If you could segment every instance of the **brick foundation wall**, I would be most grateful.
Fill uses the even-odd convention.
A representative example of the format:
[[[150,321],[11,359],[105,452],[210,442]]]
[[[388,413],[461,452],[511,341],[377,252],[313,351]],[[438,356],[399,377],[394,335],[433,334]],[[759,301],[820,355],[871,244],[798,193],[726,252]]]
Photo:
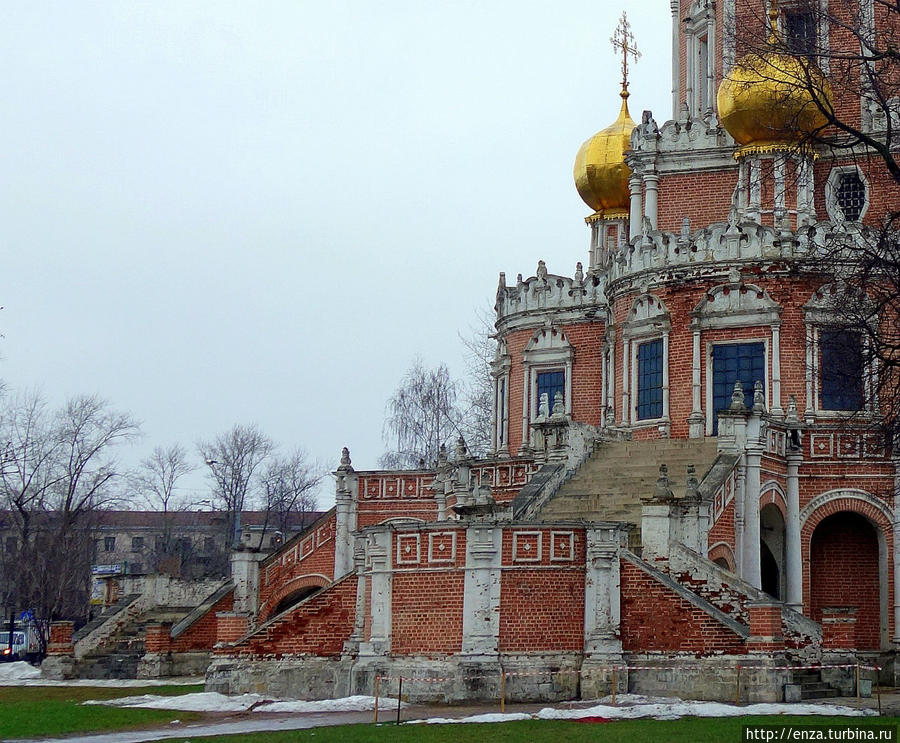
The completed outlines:
[[[501,583],[499,646],[501,652],[580,651],[584,646],[584,597],[585,577],[584,570],[525,570],[504,570]]]
[[[203,617],[189,627],[177,638],[171,639],[168,649],[174,652],[184,652],[198,650],[211,650],[218,640],[217,613],[222,612],[230,612],[233,608],[234,598],[233,591],[220,598]]]
[[[745,650],[741,637],[631,563],[621,561],[621,634],[623,649],[632,652],[664,651],[703,654],[720,652],[741,654]]]
[[[462,646],[463,600],[465,575],[462,570],[440,572],[395,574],[392,580],[392,626],[391,649],[395,654],[447,654],[461,651]]]

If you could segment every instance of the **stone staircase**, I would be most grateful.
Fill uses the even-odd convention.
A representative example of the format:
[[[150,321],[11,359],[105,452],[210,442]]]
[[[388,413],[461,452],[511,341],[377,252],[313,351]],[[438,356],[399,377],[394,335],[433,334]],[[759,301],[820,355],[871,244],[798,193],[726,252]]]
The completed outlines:
[[[701,481],[715,460],[717,453],[717,439],[710,438],[681,440],[659,439],[640,441],[604,441],[599,443],[592,454],[571,478],[545,503],[536,516],[538,520],[622,521],[632,524],[638,532],[641,519],[641,498],[653,497],[661,463],[667,465],[671,489],[676,497],[684,496],[687,466],[692,463],[696,469],[696,476]]]
[[[821,671],[810,669],[800,669],[792,671],[792,683],[800,686],[800,696],[802,700],[833,698],[841,695],[839,690],[822,681],[821,675]]]
[[[145,612],[135,617],[102,643],[81,658],[78,663],[78,676],[82,678],[107,679],[137,678],[138,665],[145,652],[146,626],[156,623],[175,623],[182,619],[191,611],[193,607],[164,607]]]

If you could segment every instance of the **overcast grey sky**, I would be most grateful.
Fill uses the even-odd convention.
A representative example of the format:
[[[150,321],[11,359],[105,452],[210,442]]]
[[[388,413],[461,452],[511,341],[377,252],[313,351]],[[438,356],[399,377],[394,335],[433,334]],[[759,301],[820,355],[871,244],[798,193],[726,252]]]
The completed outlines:
[[[619,66],[608,41],[623,6],[601,2],[445,1],[99,2],[5,2],[0,14],[3,101],[0,218],[5,257],[0,305],[0,375],[12,389],[38,388],[55,404],[76,393],[97,393],[141,420],[145,437],[122,459],[135,462],[157,445],[179,441],[189,448],[238,422],[255,422],[287,449],[299,445],[333,469],[342,445],[349,445],[356,468],[374,468],[383,449],[381,434],[385,402],[417,354],[430,366],[445,361],[457,375],[463,370],[458,332],[475,323],[475,308],[492,306],[499,271],[532,275],[540,257],[552,272],[572,275],[576,260],[586,260],[588,234],[582,218],[589,212],[574,190],[571,169],[580,142],[613,121],[618,111]],[[640,0],[626,5],[643,56],[633,71],[630,106],[633,119],[650,107],[659,121],[670,118],[670,12],[666,0]],[[334,502],[329,482],[321,506]],[[199,474],[189,486],[205,488]]]

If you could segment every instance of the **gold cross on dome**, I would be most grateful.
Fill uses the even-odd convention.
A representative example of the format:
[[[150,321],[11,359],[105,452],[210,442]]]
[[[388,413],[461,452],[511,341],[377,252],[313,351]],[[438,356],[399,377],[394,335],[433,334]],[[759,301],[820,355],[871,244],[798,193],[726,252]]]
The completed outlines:
[[[633,33],[631,31],[631,26],[627,19],[627,15],[624,10],[614,33],[610,38],[610,42],[615,50],[620,50],[622,55],[622,89],[623,93],[627,93],[628,85],[628,58],[630,54],[635,61],[640,58],[641,54],[636,46]]]

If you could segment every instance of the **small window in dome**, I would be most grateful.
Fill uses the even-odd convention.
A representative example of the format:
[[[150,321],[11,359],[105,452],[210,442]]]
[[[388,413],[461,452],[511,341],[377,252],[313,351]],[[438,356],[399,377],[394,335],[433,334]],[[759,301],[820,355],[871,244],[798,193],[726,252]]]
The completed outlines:
[[[866,186],[857,172],[846,172],[841,174],[835,193],[835,199],[846,221],[858,221],[866,203]]]

